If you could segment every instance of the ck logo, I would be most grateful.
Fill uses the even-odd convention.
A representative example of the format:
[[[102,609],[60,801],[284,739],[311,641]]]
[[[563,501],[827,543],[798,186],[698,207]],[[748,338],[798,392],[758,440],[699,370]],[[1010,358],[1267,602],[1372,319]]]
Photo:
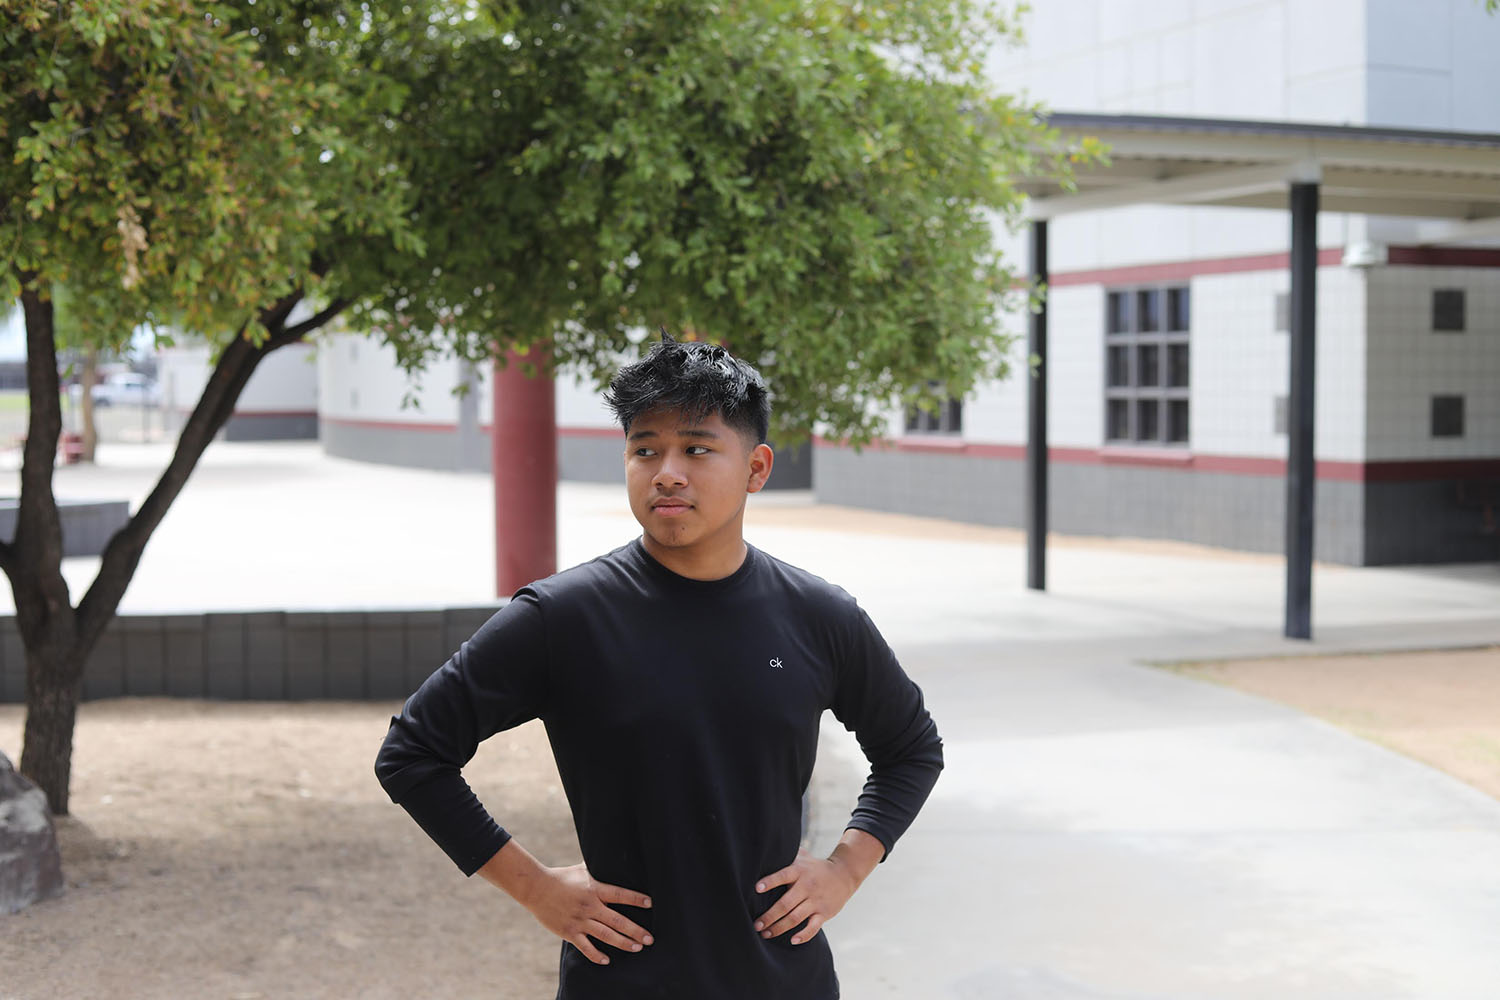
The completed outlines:
[[[783,669],[783,661],[779,658],[772,658],[769,662],[769,666],[776,669]]]

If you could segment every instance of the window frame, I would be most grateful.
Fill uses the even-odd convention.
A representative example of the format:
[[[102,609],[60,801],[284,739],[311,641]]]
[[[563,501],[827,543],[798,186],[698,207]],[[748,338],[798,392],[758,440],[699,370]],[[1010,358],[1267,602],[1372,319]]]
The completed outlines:
[[[1461,334],[1467,332],[1467,300],[1466,289],[1461,287],[1443,287],[1431,289],[1431,316],[1432,332],[1442,334]]]
[[[1148,448],[1174,452],[1189,450],[1191,444],[1192,328],[1192,283],[1160,282],[1105,287],[1103,418],[1102,439],[1106,448]],[[1155,292],[1155,313],[1159,320],[1157,330],[1140,330],[1140,304]],[[1182,385],[1171,385],[1173,347],[1186,350],[1186,377]],[[1186,408],[1186,434],[1180,439],[1172,439],[1174,403]],[[1143,384],[1139,368],[1143,353],[1154,352],[1155,381]],[[1155,436],[1147,439],[1140,436],[1147,403],[1155,407]],[[1112,416],[1119,406],[1124,406],[1125,437],[1113,436],[1115,421]],[[1124,351],[1126,383],[1117,385],[1115,377],[1119,370],[1116,351]],[[1186,311],[1185,329],[1171,329],[1175,315]],[[1184,298],[1184,309],[1172,309],[1174,293]],[[1121,302],[1124,309],[1124,322],[1119,324]]]
[[[935,412],[926,410],[914,405],[907,408],[903,423],[903,436],[929,437],[934,436],[960,438],[963,430],[963,400],[958,397],[946,397]],[[932,388],[939,389],[941,384],[933,381]]]

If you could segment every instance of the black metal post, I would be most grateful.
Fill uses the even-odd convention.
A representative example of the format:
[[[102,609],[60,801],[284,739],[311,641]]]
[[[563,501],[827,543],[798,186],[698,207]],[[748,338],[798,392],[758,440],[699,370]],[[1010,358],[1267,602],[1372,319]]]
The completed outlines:
[[[1290,185],[1291,242],[1290,265],[1290,380],[1288,402],[1288,455],[1286,477],[1286,582],[1284,635],[1289,638],[1311,639],[1311,611],[1315,489],[1314,420],[1316,323],[1317,220],[1319,207],[1319,184],[1298,182]]]
[[[1036,366],[1028,369],[1028,419],[1025,516],[1028,560],[1027,587],[1034,590],[1046,590],[1046,543],[1048,527],[1047,340],[1048,306],[1045,286],[1049,279],[1046,219],[1031,222],[1030,265],[1032,278],[1043,292],[1039,307],[1029,315],[1028,360]]]

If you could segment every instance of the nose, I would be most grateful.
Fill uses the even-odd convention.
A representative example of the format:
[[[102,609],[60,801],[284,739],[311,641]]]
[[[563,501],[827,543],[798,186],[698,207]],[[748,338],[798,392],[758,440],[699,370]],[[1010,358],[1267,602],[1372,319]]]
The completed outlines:
[[[682,457],[669,453],[664,456],[652,480],[653,486],[659,489],[667,489],[680,488],[686,485],[685,474],[681,470]]]

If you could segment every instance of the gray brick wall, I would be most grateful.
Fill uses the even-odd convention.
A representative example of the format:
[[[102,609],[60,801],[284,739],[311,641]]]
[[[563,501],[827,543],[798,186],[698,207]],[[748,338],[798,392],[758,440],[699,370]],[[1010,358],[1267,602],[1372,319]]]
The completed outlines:
[[[86,666],[83,694],[85,700],[131,696],[204,697],[223,700],[399,700],[412,692],[493,614],[499,605],[435,610],[221,613],[119,616],[109,625]],[[0,616],[0,704],[25,701],[25,656],[13,616]]]
[[[318,436],[325,452],[333,456],[388,465],[451,471],[489,471],[489,448],[480,449],[476,454],[466,455],[458,430],[402,430],[383,426],[373,427],[346,424],[328,420],[321,423]]]
[[[1407,483],[1371,483],[1366,486],[1368,511],[1365,543],[1368,565],[1395,565],[1417,563],[1500,561],[1500,480],[1449,480]]]
[[[315,440],[319,437],[319,419],[316,413],[259,413],[233,415],[221,431],[224,441]]]
[[[1281,477],[1213,473],[1167,467],[1054,462],[1050,471],[1050,528],[1060,533],[1178,540],[1238,550],[1274,553],[1284,551],[1285,482]],[[1342,565],[1381,565],[1500,560],[1500,537],[1486,530],[1484,497],[1493,495],[1492,516],[1500,519],[1500,483],[1470,483],[1464,495],[1457,481],[1421,483],[1367,483],[1320,480],[1316,488],[1315,559]],[[1017,460],[871,448],[857,455],[851,449],[818,448],[816,496],[824,502],[1018,528],[1024,525],[1024,462]]]
[[[102,554],[109,538],[129,520],[129,504],[125,501],[96,501],[60,499],[57,503],[61,525],[65,557],[96,556]],[[0,497],[0,540],[13,541],[17,525],[18,500],[13,497]]]

